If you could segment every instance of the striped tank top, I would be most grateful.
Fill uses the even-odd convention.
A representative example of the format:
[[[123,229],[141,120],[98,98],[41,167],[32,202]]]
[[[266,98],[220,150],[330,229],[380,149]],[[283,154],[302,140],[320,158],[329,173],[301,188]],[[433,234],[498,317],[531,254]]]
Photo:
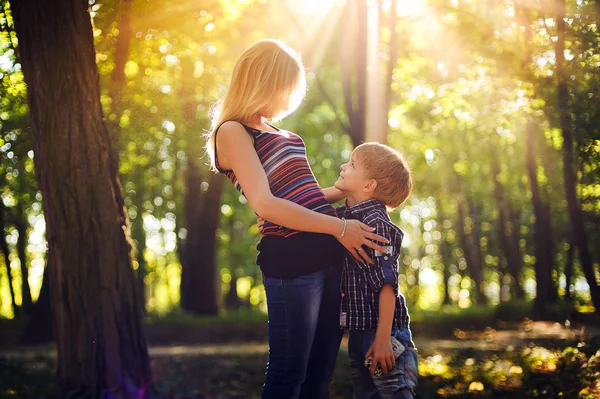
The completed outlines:
[[[276,128],[277,132],[262,131],[243,125],[246,130],[254,139],[254,147],[267,176],[271,192],[276,197],[291,201],[308,209],[331,216],[336,216],[335,210],[327,201],[308,163],[305,145],[300,136],[291,132]],[[276,236],[289,237],[301,232],[266,221],[263,230],[263,236]],[[243,191],[233,171],[221,169],[218,162],[215,138],[215,163],[218,170],[229,178],[237,189],[243,194]]]

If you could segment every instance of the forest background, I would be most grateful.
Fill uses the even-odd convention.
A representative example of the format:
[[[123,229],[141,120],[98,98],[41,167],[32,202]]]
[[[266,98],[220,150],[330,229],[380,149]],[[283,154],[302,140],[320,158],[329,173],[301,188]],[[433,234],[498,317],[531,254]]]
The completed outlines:
[[[84,161],[61,165],[66,153],[88,147],[74,134],[56,133],[38,117],[45,106],[39,99],[46,93],[61,93],[60,80],[29,79],[54,61],[68,74],[70,68],[81,67],[83,76],[100,79],[96,101],[102,112],[112,158],[106,164],[120,184],[131,247],[131,301],[147,324],[214,323],[224,320],[248,320],[251,329],[264,322],[266,309],[261,273],[255,263],[258,235],[255,216],[244,198],[220,176],[208,171],[203,135],[210,127],[209,108],[224,93],[235,58],[253,41],[267,37],[279,38],[300,52],[307,70],[309,91],[299,110],[279,125],[303,136],[312,170],[323,187],[332,185],[353,147],[364,141],[384,142],[404,153],[413,171],[414,191],[407,203],[389,214],[405,233],[400,268],[400,287],[406,298],[418,333],[441,327],[455,338],[465,338],[468,327],[500,329],[499,321],[526,328],[531,319],[557,321],[569,332],[573,323],[596,325],[600,308],[600,31],[600,1],[501,0],[263,1],[208,0],[203,2],[154,0],[90,1],[87,17],[71,18],[74,7],[58,0],[52,8],[73,42],[85,48],[85,37],[73,35],[90,16],[95,69],[65,47],[50,55],[32,50],[52,47],[52,39],[34,26],[34,11],[18,2],[2,0],[0,12],[0,252],[0,314],[4,327],[0,335],[7,344],[50,340],[51,323],[84,316],[81,309],[65,309],[64,298],[50,288],[51,273],[62,279],[91,271],[75,265],[84,258],[63,260],[49,256],[47,221],[52,218],[57,243],[90,232],[73,221],[97,218],[93,207],[58,207],[62,187],[72,195],[68,176],[93,176]],[[68,121],[76,108],[54,103],[57,122]],[[459,390],[490,392],[467,378]],[[106,237],[100,233],[87,248],[91,253]],[[51,261],[70,262],[73,269],[52,266]],[[83,281],[74,292],[83,292],[94,285]],[[435,367],[424,367],[421,374],[436,375]],[[48,310],[58,300],[63,313]],[[584,361],[593,361],[590,350]]]

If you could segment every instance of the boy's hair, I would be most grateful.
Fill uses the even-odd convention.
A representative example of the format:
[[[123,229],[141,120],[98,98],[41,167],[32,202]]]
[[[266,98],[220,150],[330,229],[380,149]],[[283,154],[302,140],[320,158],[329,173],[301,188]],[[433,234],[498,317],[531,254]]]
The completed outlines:
[[[374,193],[374,198],[382,201],[387,208],[393,209],[399,206],[410,196],[412,189],[412,176],[408,165],[401,153],[388,146],[374,142],[364,143],[355,148],[354,153],[355,157],[365,169],[368,177],[377,181],[377,186]]]
[[[206,149],[214,170],[214,131],[225,121],[232,120],[244,123],[256,113],[268,105],[269,117],[270,121],[279,121],[297,109],[306,93],[306,81],[304,68],[298,53],[279,40],[271,39],[263,39],[252,44],[242,53],[236,62],[232,72],[229,88],[224,96],[218,102],[213,105],[210,113],[211,123],[211,131],[206,135],[207,139]]]

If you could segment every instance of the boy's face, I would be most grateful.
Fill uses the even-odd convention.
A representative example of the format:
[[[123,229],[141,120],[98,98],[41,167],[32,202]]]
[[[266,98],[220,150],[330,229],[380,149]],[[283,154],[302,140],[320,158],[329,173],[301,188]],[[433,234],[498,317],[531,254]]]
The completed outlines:
[[[368,176],[364,167],[356,156],[354,152],[353,152],[349,161],[346,163],[340,166],[341,171],[337,180],[334,184],[335,187],[346,193],[363,193],[371,180]]]

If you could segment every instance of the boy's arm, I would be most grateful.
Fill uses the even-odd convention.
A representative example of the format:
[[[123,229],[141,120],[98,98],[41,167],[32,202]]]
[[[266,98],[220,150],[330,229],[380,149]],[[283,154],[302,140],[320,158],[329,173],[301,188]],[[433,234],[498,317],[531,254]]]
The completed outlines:
[[[339,201],[345,198],[347,196],[341,191],[333,186],[325,188],[322,188],[322,190],[328,203],[334,203]]]
[[[373,356],[371,368],[371,375],[374,375],[377,365],[380,364],[384,374],[387,374],[395,364],[395,360],[393,350],[390,339],[395,308],[395,294],[394,290],[390,284],[384,284],[379,295],[379,310],[378,323],[375,338],[373,343],[367,352],[366,357]]]

